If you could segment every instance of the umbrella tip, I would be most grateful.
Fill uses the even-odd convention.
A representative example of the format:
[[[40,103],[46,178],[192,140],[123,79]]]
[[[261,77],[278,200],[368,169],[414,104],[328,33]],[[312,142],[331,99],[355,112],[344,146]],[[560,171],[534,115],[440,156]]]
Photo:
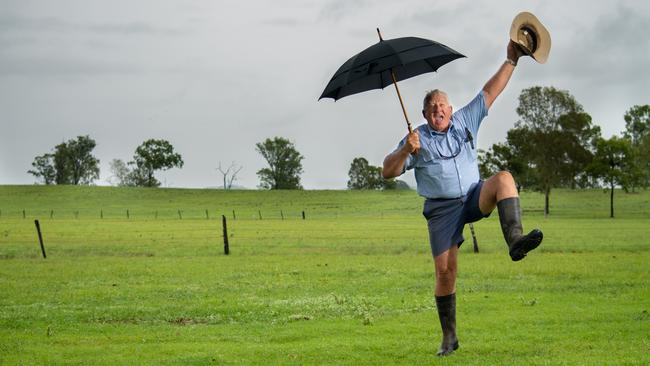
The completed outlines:
[[[383,39],[379,28],[378,27],[376,28],[380,41],[383,41]]]

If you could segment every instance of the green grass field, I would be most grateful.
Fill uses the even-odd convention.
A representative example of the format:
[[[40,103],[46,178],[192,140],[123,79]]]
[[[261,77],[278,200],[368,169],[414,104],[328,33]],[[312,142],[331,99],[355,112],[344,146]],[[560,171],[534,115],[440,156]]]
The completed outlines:
[[[458,301],[458,331],[461,348],[449,358],[435,357],[441,335],[433,296],[434,272],[420,200],[414,191],[376,192],[321,191],[233,191],[88,187],[0,186],[0,364],[82,364],[93,365],[148,364],[163,365],[260,364],[319,365],[323,364],[374,365],[384,364],[535,365],[650,365],[650,191],[633,194],[616,193],[616,218],[609,219],[609,195],[601,190],[551,192],[551,216],[543,217],[543,195],[523,193],[524,228],[541,227],[546,235],[542,246],[521,262],[511,263],[502,239],[496,213],[475,225],[481,253],[473,254],[469,229],[459,258]],[[231,255],[224,256],[220,215],[227,215]],[[42,259],[33,220],[40,219],[48,258]]]

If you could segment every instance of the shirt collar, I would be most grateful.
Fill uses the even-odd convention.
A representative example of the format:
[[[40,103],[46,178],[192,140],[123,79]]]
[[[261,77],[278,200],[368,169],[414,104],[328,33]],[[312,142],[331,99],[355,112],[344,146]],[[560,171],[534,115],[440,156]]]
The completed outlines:
[[[444,135],[451,131],[455,129],[455,125],[452,118],[451,120],[450,118],[449,126],[448,130],[445,132],[439,132],[432,128],[428,123],[427,121],[426,125],[428,130],[432,136],[437,135]]]

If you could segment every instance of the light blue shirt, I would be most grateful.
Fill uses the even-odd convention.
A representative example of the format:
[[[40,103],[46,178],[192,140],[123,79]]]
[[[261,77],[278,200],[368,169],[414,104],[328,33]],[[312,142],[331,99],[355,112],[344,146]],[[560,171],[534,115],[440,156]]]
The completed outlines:
[[[482,90],[470,103],[453,113],[450,122],[450,126],[447,132],[441,133],[434,130],[427,123],[417,127],[421,147],[417,155],[410,155],[405,164],[402,174],[408,169],[415,169],[415,176],[418,194],[426,198],[456,198],[466,195],[472,186],[480,180],[477,158],[477,135],[481,122],[488,112],[485,102],[484,92]],[[398,145],[397,150],[405,143],[405,137]]]

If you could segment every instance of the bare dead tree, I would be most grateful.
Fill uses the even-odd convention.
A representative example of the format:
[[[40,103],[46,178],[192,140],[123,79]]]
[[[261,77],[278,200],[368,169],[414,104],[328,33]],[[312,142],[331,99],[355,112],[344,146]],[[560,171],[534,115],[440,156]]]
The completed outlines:
[[[230,178],[228,181],[228,189],[231,189],[232,187],[233,181],[237,180],[236,179],[237,174],[242,170],[243,166],[236,167],[233,161],[233,165],[232,165],[234,168]]]
[[[238,173],[242,170],[243,166],[239,166],[233,161],[230,165],[226,170],[223,169],[220,161],[217,170],[222,174],[223,180],[223,184],[224,190],[232,188],[232,184],[236,179]]]

